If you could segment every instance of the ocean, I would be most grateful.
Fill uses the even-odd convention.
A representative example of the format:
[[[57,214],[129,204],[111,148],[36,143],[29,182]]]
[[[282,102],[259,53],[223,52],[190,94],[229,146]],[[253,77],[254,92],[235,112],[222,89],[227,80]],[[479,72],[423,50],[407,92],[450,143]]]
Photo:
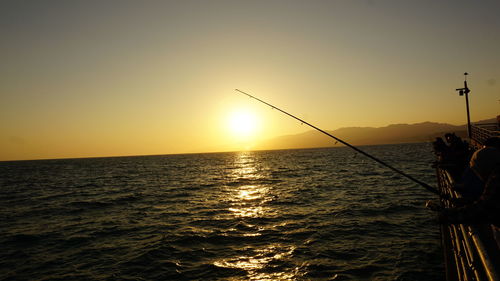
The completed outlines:
[[[98,158],[0,162],[0,280],[440,280],[444,279],[439,229],[436,216],[424,207],[425,201],[436,197],[432,193],[346,147],[316,149]],[[421,143],[361,147],[366,151],[425,182],[435,186],[435,174],[431,165],[434,160],[431,144]]]

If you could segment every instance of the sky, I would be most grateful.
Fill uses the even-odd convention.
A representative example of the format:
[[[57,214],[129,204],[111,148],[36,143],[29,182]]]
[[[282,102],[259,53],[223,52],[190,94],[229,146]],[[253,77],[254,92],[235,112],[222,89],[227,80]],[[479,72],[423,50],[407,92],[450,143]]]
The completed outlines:
[[[309,131],[307,127],[233,90],[238,88],[265,100],[326,130],[355,126],[381,127],[397,123],[439,122],[459,125],[466,123],[464,98],[454,90],[463,86],[464,72],[469,72],[471,120],[489,119],[500,113],[500,0],[338,0],[322,1],[266,0],[241,1],[235,0],[121,1],[39,1],[3,0],[0,6],[0,160],[16,160],[231,151],[252,148],[258,142],[275,137]],[[237,130],[235,122],[251,128]]]

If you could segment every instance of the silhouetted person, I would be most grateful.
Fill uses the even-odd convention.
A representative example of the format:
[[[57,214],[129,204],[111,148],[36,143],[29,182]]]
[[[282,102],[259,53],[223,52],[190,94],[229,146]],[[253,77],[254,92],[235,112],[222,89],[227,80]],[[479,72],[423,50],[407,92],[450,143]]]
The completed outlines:
[[[453,187],[455,191],[459,192],[465,199],[472,201],[479,199],[483,191],[485,183],[479,177],[472,169],[472,158],[470,164],[468,167],[466,167],[460,181],[456,183]],[[483,147],[492,147],[500,149],[500,138],[496,137],[491,137],[484,142]]]
[[[445,138],[448,144],[447,146],[448,148],[444,154],[443,152],[441,163],[441,167],[447,170],[450,174],[454,180],[459,180],[463,173],[467,163],[469,152],[468,144],[459,137],[452,133],[445,134]]]
[[[435,141],[431,144],[433,144],[434,151],[437,157],[438,157],[438,161],[443,161],[448,154],[449,152],[449,148],[441,137],[437,137]]]
[[[484,184],[484,189],[479,199],[471,203],[457,207],[440,209],[440,220],[452,223],[491,223],[500,228],[500,149],[489,146],[481,149],[475,152],[472,157],[470,163],[470,168],[479,178]]]

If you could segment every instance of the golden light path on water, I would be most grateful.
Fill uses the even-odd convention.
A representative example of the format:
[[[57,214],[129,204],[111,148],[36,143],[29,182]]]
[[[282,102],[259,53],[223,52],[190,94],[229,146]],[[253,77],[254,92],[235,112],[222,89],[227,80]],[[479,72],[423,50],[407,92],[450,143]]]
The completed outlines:
[[[246,271],[248,275],[243,280],[295,280],[299,274],[299,267],[291,269],[287,272],[278,272],[274,270],[270,271],[265,269],[271,267],[269,263],[275,263],[291,257],[295,249],[295,246],[269,242],[258,246],[249,246],[254,248],[250,255],[241,255],[225,259],[215,260],[214,265],[220,267],[238,269]],[[270,193],[272,186],[269,184],[246,184],[235,187],[230,185],[227,189],[226,200],[231,203],[228,210],[233,218],[238,220],[255,219],[275,216],[277,211],[265,204],[274,198]],[[252,152],[242,152],[236,156],[234,163],[235,170],[228,177],[242,182],[256,180],[265,176],[257,168],[258,164]],[[249,230],[242,234],[242,249],[248,248],[244,241],[245,237],[253,237],[260,236],[261,233]],[[251,225],[250,229],[255,229],[255,225]],[[259,231],[264,229],[257,226]]]

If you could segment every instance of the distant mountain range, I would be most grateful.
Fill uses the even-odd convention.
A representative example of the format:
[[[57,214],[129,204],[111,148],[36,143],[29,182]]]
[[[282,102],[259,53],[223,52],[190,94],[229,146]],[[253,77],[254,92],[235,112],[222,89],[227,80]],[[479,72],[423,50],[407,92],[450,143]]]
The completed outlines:
[[[427,142],[432,141],[437,137],[442,137],[445,133],[452,132],[462,137],[466,137],[466,125],[458,126],[444,123],[426,122],[421,123],[409,124],[395,124],[377,128],[371,127],[347,127],[327,132],[353,145],[370,145],[385,144],[404,143]],[[339,146],[340,143],[335,144],[335,140],[315,130],[313,130],[299,134],[282,136],[265,141],[253,149],[263,150],[326,147]],[[484,120],[473,123],[496,123],[496,118]]]

